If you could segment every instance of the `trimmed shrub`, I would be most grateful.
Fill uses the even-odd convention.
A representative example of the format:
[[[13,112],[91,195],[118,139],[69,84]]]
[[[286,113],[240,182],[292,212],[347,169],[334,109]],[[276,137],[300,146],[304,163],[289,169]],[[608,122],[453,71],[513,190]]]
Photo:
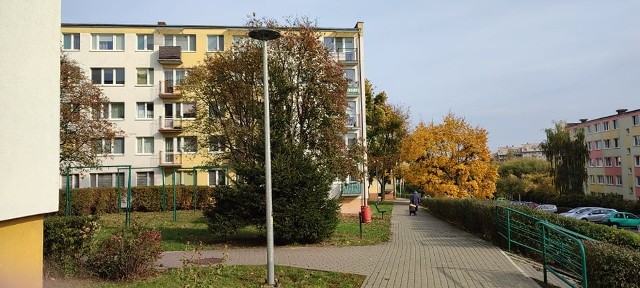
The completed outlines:
[[[133,279],[149,275],[154,269],[155,261],[159,258],[161,251],[160,245],[161,239],[161,235],[159,230],[154,230],[146,229],[140,226],[135,225],[112,234],[108,238],[98,242],[95,251],[91,253],[87,261],[87,266],[90,271],[97,276],[105,279],[118,280],[124,280]]]
[[[587,274],[589,287],[640,287],[640,252],[628,249],[607,243],[598,242],[585,242],[585,251],[587,255]]]
[[[43,246],[44,258],[51,273],[58,275],[67,276],[74,275],[82,271],[82,263],[80,259],[88,255],[90,244],[99,228],[97,216],[73,216],[69,217],[49,216],[44,218],[44,241]]]

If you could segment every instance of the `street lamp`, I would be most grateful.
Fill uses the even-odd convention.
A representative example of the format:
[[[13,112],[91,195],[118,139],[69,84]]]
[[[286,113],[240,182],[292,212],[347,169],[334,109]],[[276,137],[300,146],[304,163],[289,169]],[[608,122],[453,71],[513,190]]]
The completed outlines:
[[[267,42],[278,38],[281,36],[278,31],[266,28],[258,28],[248,33],[249,37],[263,41],[263,71],[264,101],[264,120],[265,142],[265,159],[266,189],[266,217],[267,239],[267,285],[275,285],[274,266],[274,237],[273,226],[272,203],[271,161],[270,140],[270,126],[269,103],[268,74],[268,49]]]

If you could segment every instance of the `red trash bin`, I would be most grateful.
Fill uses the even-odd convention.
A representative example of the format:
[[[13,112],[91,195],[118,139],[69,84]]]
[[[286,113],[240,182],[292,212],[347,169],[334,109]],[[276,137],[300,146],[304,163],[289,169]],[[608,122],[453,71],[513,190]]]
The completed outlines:
[[[371,211],[369,206],[361,206],[361,210],[362,220],[363,223],[370,223],[371,221]]]

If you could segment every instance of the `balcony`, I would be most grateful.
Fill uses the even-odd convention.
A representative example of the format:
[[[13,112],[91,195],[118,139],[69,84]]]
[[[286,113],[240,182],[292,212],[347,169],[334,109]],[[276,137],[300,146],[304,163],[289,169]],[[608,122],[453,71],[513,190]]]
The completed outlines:
[[[361,196],[362,192],[361,191],[361,183],[359,182],[346,182],[342,184],[341,189],[341,196],[346,197],[354,197]]]
[[[356,84],[349,84],[348,87],[347,91],[347,95],[352,96],[359,96],[360,94],[359,86]]]
[[[160,157],[159,166],[162,167],[181,167],[182,165],[182,154],[177,152],[172,152],[160,151]]]
[[[172,80],[166,80],[164,81],[160,81],[159,84],[159,94],[158,94],[161,99],[179,99],[183,96],[180,90],[179,82]]]
[[[160,64],[177,65],[181,64],[183,63],[181,59],[181,47],[179,46],[160,46],[159,48],[158,61]]]
[[[337,48],[336,51],[330,52],[337,61],[347,65],[354,65],[358,63],[358,59],[357,48]]]
[[[163,133],[164,134],[177,134],[182,132],[182,118],[164,118],[161,116],[159,116],[159,121],[160,125],[159,132]]]

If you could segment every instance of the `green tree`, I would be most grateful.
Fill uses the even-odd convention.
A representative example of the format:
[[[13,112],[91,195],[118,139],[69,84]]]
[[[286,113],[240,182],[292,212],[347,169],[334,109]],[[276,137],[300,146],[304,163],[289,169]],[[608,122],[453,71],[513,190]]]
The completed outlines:
[[[101,159],[98,154],[101,149],[96,143],[96,139],[110,139],[124,133],[113,123],[98,115],[110,101],[103,93],[101,89],[93,85],[74,60],[63,54],[60,58],[60,152],[59,160],[61,173],[65,173],[66,166],[93,166],[101,164]]]
[[[367,161],[369,178],[371,182],[375,178],[380,186],[380,192],[383,200],[385,196],[384,189],[386,183],[390,182],[391,176],[398,176],[394,171],[400,161],[400,149],[403,141],[408,134],[408,112],[400,107],[387,103],[387,96],[384,91],[374,96],[373,86],[368,79],[365,83],[365,88],[367,120]]]
[[[401,155],[405,165],[403,169],[404,176],[407,181],[421,187],[428,193],[438,196],[445,196],[464,198],[478,198],[493,197],[498,175],[496,166],[492,163],[490,152],[487,146],[487,131],[481,128],[473,128],[462,119],[451,113],[445,117],[442,124],[431,123],[427,125],[421,122],[402,144]]]
[[[549,187],[550,179],[549,173],[550,169],[548,162],[544,160],[536,159],[512,158],[514,159],[501,163],[498,168],[499,178],[496,183],[497,187],[496,191],[498,195],[511,199],[515,199],[519,195],[524,195],[525,193],[548,194],[553,192],[553,187]]]
[[[550,174],[553,178],[554,185],[558,193],[562,195],[571,194],[584,194],[584,189],[583,184],[586,183],[587,177],[586,164],[589,157],[589,152],[585,143],[585,139],[584,132],[580,129],[572,138],[564,122],[556,122],[555,128],[545,129],[547,139],[542,142],[540,146],[550,164]]]
[[[319,39],[319,35],[311,21],[296,19],[281,25],[272,20],[251,19],[247,25],[256,27],[260,26],[279,27],[283,37],[269,42],[268,56],[272,160],[274,226],[276,241],[285,243],[296,242],[317,242],[331,235],[335,229],[339,207],[336,199],[329,199],[328,194],[333,179],[344,179],[349,172],[356,170],[353,157],[346,148],[344,137],[346,130],[346,100],[347,82],[340,64],[334,60]],[[247,40],[230,50],[207,57],[202,64],[193,68],[184,83],[185,99],[207,109],[198,109],[195,122],[186,131],[205,136],[202,145],[212,140],[222,144],[226,152],[218,154],[203,153],[211,164],[228,164],[238,177],[234,186],[216,194],[216,205],[206,211],[211,231],[230,233],[245,225],[265,225],[264,203],[264,154],[262,48],[260,42]]]

